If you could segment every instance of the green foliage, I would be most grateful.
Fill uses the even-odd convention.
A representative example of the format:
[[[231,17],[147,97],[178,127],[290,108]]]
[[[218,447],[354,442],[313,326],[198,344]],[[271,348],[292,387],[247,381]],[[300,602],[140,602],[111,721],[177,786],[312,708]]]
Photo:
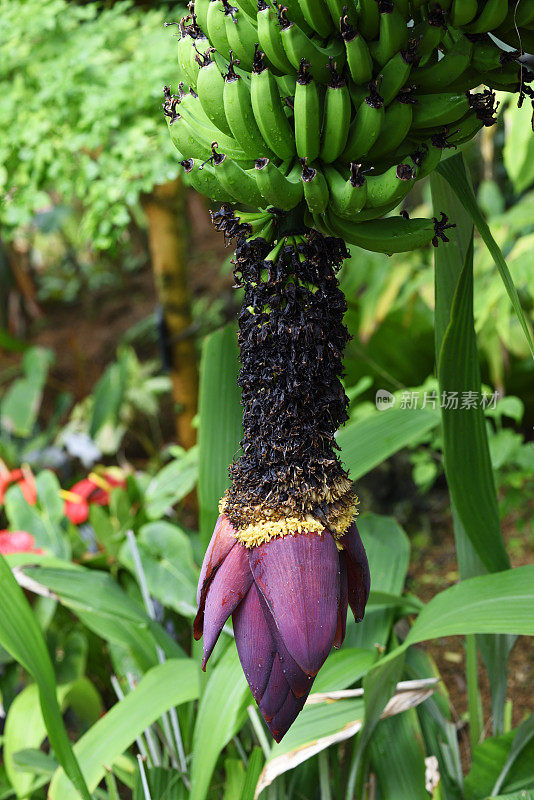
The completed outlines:
[[[3,43],[0,70],[0,111],[3,133],[0,146],[0,191],[7,199],[0,207],[0,227],[10,237],[20,228],[28,226],[37,214],[49,210],[58,197],[63,204],[82,207],[81,235],[93,248],[105,250],[119,241],[143,192],[150,192],[154,185],[176,177],[179,169],[165,126],[161,125],[161,92],[175,58],[176,39],[163,28],[163,21],[181,16],[180,7],[138,10],[127,0],[101,10],[97,4],[78,5],[61,0],[2,0],[0,7],[0,39]]]

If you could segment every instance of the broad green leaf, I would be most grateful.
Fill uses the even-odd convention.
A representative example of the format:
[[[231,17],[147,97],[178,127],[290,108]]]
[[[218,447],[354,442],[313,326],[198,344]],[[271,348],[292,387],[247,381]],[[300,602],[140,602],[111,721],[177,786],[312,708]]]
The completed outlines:
[[[463,407],[460,402],[457,408],[442,405],[445,469],[453,503],[464,528],[480,558],[489,571],[507,569],[509,564],[500,525],[496,492],[488,445],[483,409],[478,401],[474,407]],[[457,285],[451,310],[449,325],[446,330],[440,352],[438,371],[441,392],[449,396],[465,397],[467,392],[474,392],[476,397],[481,397],[481,383],[473,315],[473,251],[471,242]]]
[[[193,560],[190,538],[177,526],[164,521],[158,521],[141,526],[137,540],[137,544],[150,594],[161,603],[176,610],[180,614],[190,617],[196,615],[196,587],[198,572]],[[122,547],[119,556],[121,562],[135,574],[135,567],[129,544],[125,542]]]
[[[68,559],[70,555],[70,547],[65,532],[66,521],[63,514],[63,503],[59,493],[61,488],[58,480],[54,473],[49,470],[43,470],[36,478],[38,501],[36,505],[29,505],[17,485],[11,486],[6,493],[5,504],[6,514],[12,529],[19,530],[24,530],[32,534],[35,539],[36,546],[50,551],[59,558]]]
[[[82,622],[101,637],[110,641],[115,641],[130,649],[141,669],[145,670],[157,664],[156,644],[160,645],[168,657],[180,657],[182,652],[178,644],[174,642],[162,627],[148,617],[143,609],[121,589],[118,583],[106,572],[81,568],[71,569],[55,569],[37,566],[24,568],[24,573],[37,582],[54,592],[61,603],[75,612]]]
[[[521,790],[523,791],[511,793],[513,794],[500,795],[489,798],[489,800],[534,800],[534,791]]]
[[[502,791],[510,791],[521,788],[534,788],[534,742],[532,738],[532,717],[520,728],[497,737],[489,738],[474,749],[471,769],[464,782],[466,800],[483,800]],[[519,739],[519,746],[514,750],[514,742]],[[519,786],[514,778],[514,771],[516,778],[520,776]],[[528,735],[523,737],[521,729],[527,731]]]
[[[57,699],[55,681],[53,669],[43,636],[24,594],[16,582],[4,558],[0,555],[0,596],[4,605],[10,611],[0,615],[0,643],[33,677],[39,689],[39,700],[49,739],[55,755],[69,776],[84,800],[90,800],[90,796],[64,726]]]
[[[473,221],[492,256],[498,269],[507,291],[509,297],[523,330],[531,351],[534,356],[534,345],[518,295],[505,260],[501,251],[494,239],[488,225],[479,209],[472,189],[469,183],[462,154],[458,154],[444,160],[438,165],[437,170],[449,183]]]
[[[471,412],[472,426],[467,425],[469,414],[455,409],[449,411],[443,408],[444,447],[445,461],[453,505],[454,530],[459,568],[462,579],[488,572],[482,556],[477,553],[481,546],[486,550],[487,530],[492,531],[496,553],[503,566],[507,566],[498,513],[497,500],[489,454],[485,421],[481,410]],[[457,222],[457,227],[451,231],[449,245],[435,252],[436,360],[439,366],[439,377],[442,391],[446,390],[445,381],[450,381],[456,391],[470,391],[481,397],[481,385],[473,313],[472,297],[464,304],[463,315],[459,313],[458,292],[466,269],[472,276],[472,243],[473,225],[463,212],[461,202],[445,179],[436,174],[430,178],[435,212],[445,206]],[[490,677],[494,726],[498,731],[502,724],[506,686],[506,660],[513,641],[509,637],[479,636],[477,642],[480,648]],[[463,339],[464,352],[471,350],[473,358],[455,364],[451,346]],[[481,456],[474,473],[466,467],[466,449],[470,459],[472,451],[478,450]],[[466,498],[466,489],[470,490],[471,496]]]
[[[37,684],[29,684],[15,698],[10,707],[6,719],[3,748],[3,756],[6,772],[13,786],[21,797],[27,794],[33,782],[33,777],[27,760],[25,769],[21,772],[16,757],[21,750],[39,747],[46,737],[47,731],[39,703],[39,693]],[[84,704],[88,713],[84,715],[89,723],[96,722],[102,710],[101,699],[88,678],[82,678],[78,681],[57,687],[57,699],[62,712],[73,704],[81,694],[90,692],[90,702]]]
[[[313,693],[333,691],[347,688],[360,679],[376,661],[378,657],[377,649],[370,649],[350,647],[344,647],[340,650],[331,652],[315,679],[313,686]]]
[[[532,109],[530,104],[525,102],[520,108],[509,106],[504,115],[506,128],[506,133],[503,151],[504,165],[517,193],[524,192],[534,181],[534,138],[532,134]]]
[[[196,699],[199,692],[199,667],[190,659],[171,659],[153,668],[142,678],[137,687],[103,716],[75,745],[74,749],[86,781],[91,791],[97,787],[106,770],[135,740],[138,735],[172,707]],[[61,768],[56,773],[50,785],[49,800],[78,800],[75,789]]]
[[[218,503],[229,485],[228,467],[239,450],[239,443],[242,433],[240,394],[237,384],[238,355],[235,326],[229,325],[204,339],[200,373],[199,418],[199,484],[198,488],[201,520],[201,537],[205,548],[209,542],[218,516]]]
[[[534,564],[498,573],[471,578],[461,582],[438,594],[429,602],[418,616],[405,641],[405,645],[445,636],[484,633],[505,633],[525,635],[534,635]]]
[[[517,729],[512,745],[502,769],[493,788],[493,793],[497,793],[505,785],[507,777],[514,764],[528,745],[529,745],[534,737],[534,714],[531,714],[529,718]],[[532,771],[532,777],[534,782],[534,765]]]
[[[221,751],[240,728],[246,717],[246,705],[253,702],[235,647],[231,645],[217,663],[210,676],[199,705],[193,736],[191,774],[191,792],[189,800],[204,800],[208,792],[213,771]]]
[[[381,721],[373,732],[369,747],[372,772],[376,775],[380,796],[391,800],[429,800],[429,795],[425,787],[425,763],[420,730],[415,710],[409,710],[404,713]]]
[[[348,469],[352,480],[356,481],[392,455],[413,442],[418,437],[438,426],[440,419],[439,409],[399,409],[392,408],[347,425],[338,432],[336,439],[342,451],[341,458]]]
[[[58,767],[56,759],[52,756],[39,749],[31,748],[18,750],[13,756],[13,762],[16,768],[20,773],[24,772],[39,776],[40,775],[44,776],[49,780]]]
[[[198,450],[195,446],[163,467],[150,482],[144,496],[144,504],[147,515],[151,519],[156,520],[162,517],[166,511],[185,497],[194,489],[198,479]]]
[[[0,419],[1,425],[15,435],[21,437],[28,437],[32,432],[35,425],[40,408],[43,389],[47,376],[49,367],[54,357],[52,351],[44,348],[36,347],[30,347],[24,354],[22,364],[25,376],[13,382],[6,392],[0,404]]]
[[[263,751],[258,747],[254,747],[251,754],[250,754],[246,771],[245,779],[239,800],[253,800],[256,786],[263,766],[264,760]]]
[[[224,762],[224,770],[225,774],[224,785],[224,792],[222,800],[237,800],[241,795],[245,778],[245,772],[242,760],[235,758],[226,758]]]
[[[92,413],[89,430],[89,434],[92,439],[96,440],[106,424],[117,425],[119,418],[119,413],[126,389],[127,379],[127,360],[123,358],[110,365],[95,387],[93,394],[93,402]]]
[[[356,520],[369,559],[371,574],[371,587],[373,592],[384,592],[390,595],[398,596],[402,594],[409,561],[410,546],[408,538],[395,520],[388,517],[372,514],[364,514]],[[385,646],[389,638],[394,616],[393,608],[368,607],[363,622],[355,624],[349,611],[347,630],[346,645],[374,649],[376,645]],[[395,563],[395,569],[390,568]]]

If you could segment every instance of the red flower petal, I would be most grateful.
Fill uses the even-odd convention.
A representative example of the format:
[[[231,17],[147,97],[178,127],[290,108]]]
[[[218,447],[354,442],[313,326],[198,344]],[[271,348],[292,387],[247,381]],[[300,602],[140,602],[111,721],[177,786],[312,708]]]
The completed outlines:
[[[42,549],[34,547],[35,543],[35,539],[30,533],[23,531],[12,531],[2,530],[0,533],[0,554],[7,555],[24,552],[43,553]]]
[[[272,667],[266,687],[262,697],[258,704],[264,718],[268,723],[277,714],[283,705],[289,692],[291,691],[283,670],[280,658],[277,652],[272,663]]]
[[[348,583],[345,552],[339,552],[340,574],[340,598],[338,612],[338,617],[336,633],[333,645],[336,649],[340,648],[344,640],[346,632],[346,624],[348,600]]]
[[[255,699],[259,703],[263,695],[271,674],[275,652],[275,647],[261,607],[258,592],[253,582],[243,602],[239,604],[233,614],[233,622],[236,644],[241,664],[246,678]]]
[[[339,541],[345,549],[348,583],[348,601],[357,623],[363,619],[370,590],[370,575],[368,561],[364,547],[355,523],[352,523],[347,532]]]
[[[203,670],[219,636],[225,622],[245,597],[252,583],[252,575],[250,570],[246,548],[240,543],[236,543],[219,568],[208,587],[203,614],[204,655],[202,665]],[[196,636],[200,628],[200,616],[203,612],[199,609],[194,627]]]
[[[65,501],[64,509],[64,513],[71,522],[76,525],[84,523],[89,518],[89,506],[86,500],[80,496],[78,501],[70,500]]]
[[[200,610],[203,605],[208,586],[216,571],[229,553],[233,546],[236,544],[235,531],[228,518],[223,513],[218,519],[211,539],[205,554],[199,578],[197,593],[197,604]]]
[[[291,691],[287,695],[285,702],[275,716],[270,721],[266,720],[266,723],[274,739],[279,743],[291,726],[302,709],[307,698],[307,695],[301,698],[295,698]]]
[[[339,557],[333,537],[326,529],[323,534],[313,533],[290,535],[266,542],[250,550],[250,562],[255,581],[270,609],[287,650],[304,672],[311,676],[316,674],[330,651],[336,633],[339,597]]]

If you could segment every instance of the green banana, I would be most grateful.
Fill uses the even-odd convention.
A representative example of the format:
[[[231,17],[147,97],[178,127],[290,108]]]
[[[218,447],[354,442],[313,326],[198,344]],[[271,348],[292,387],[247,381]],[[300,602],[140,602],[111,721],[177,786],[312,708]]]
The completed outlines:
[[[196,91],[203,109],[207,116],[214,125],[226,134],[231,135],[231,130],[228,124],[225,113],[223,96],[224,90],[224,78],[219,69],[216,63],[207,56],[198,74]]]
[[[350,176],[348,180],[345,180],[338,170],[328,165],[325,170],[325,174],[330,194],[330,198],[329,202],[334,212],[342,217],[350,219],[354,218],[362,209],[366,203],[367,195],[367,183],[364,175],[359,172],[359,167],[356,163],[352,162],[350,166]]]
[[[473,43],[466,37],[461,34],[441,60],[430,66],[423,67],[412,71],[410,80],[419,91],[428,91],[433,93],[442,88],[448,87],[450,83],[460,77],[470,64],[473,51]]]
[[[417,150],[409,155],[414,165],[416,174],[416,180],[420,180],[435,170],[441,159],[443,150],[442,143],[438,138],[434,139],[431,137],[429,143],[423,142]]]
[[[384,115],[383,100],[376,90],[376,84],[369,84],[370,95],[364,99],[358,108],[354,119],[349,128],[347,144],[342,155],[343,161],[357,161],[369,151],[378,138],[383,127]]]
[[[339,30],[340,26],[340,21],[343,16],[347,16],[347,18],[352,24],[356,24],[358,17],[356,3],[351,3],[348,7],[346,0],[326,0],[326,4],[328,8],[336,30]]]
[[[486,0],[483,4],[482,9],[476,18],[469,24],[465,26],[465,30],[471,34],[477,34],[495,30],[498,27],[504,22],[508,13],[508,0]]]
[[[367,192],[366,207],[375,208],[381,207],[394,202],[399,203],[411,189],[415,180],[415,172],[408,164],[402,163],[396,166],[393,166],[380,175],[367,175]]]
[[[373,64],[370,52],[367,44],[365,40],[352,25],[347,15],[341,16],[341,35],[345,44],[347,64],[352,78],[356,84],[368,83],[371,80],[373,72]]]
[[[255,161],[255,175],[258,188],[262,195],[269,204],[284,210],[290,210],[299,204],[303,197],[303,186],[300,176],[301,169],[298,164],[287,176],[269,159],[263,158]]]
[[[310,28],[317,33],[320,37],[325,38],[329,36],[334,30],[334,24],[329,12],[328,6],[321,0],[300,0],[300,7],[303,15]]]
[[[187,124],[183,116],[177,114],[173,119],[167,117],[167,123],[169,130],[171,140],[179,153],[180,160],[192,158],[205,158],[209,157],[210,150],[207,142],[199,141]]]
[[[321,171],[313,167],[309,167],[304,159],[304,164],[301,174],[301,179],[303,187],[305,200],[310,213],[315,214],[322,214],[327,208],[329,197],[329,192],[327,183],[325,178]]]
[[[380,26],[378,6],[376,0],[359,0],[358,11],[358,23],[359,33],[369,42],[377,38]]]
[[[251,77],[251,90],[250,94],[254,116],[259,129],[263,138],[271,150],[282,160],[287,160],[295,154],[295,141],[292,129],[285,114],[277,83],[273,75],[263,63],[263,53],[257,50]]]
[[[319,155],[323,162],[330,163],[336,160],[342,152],[346,144],[348,134],[351,112],[351,101],[349,91],[343,77],[336,71],[335,67],[331,62],[330,66],[332,75],[331,81],[326,91],[324,105],[321,144]]]
[[[408,41],[409,33],[404,16],[392,0],[378,0],[378,8],[380,16],[380,29],[378,42],[371,44],[371,50],[374,60],[382,67],[397,52],[406,48]]]
[[[187,183],[192,186],[195,190],[213,200],[223,202],[234,202],[234,197],[221,186],[213,168],[209,162],[199,165],[192,159],[188,159],[180,162],[186,176]]]
[[[295,22],[302,30],[306,35],[310,35],[312,31],[303,14],[301,7],[300,0],[285,0],[283,6],[286,10],[290,20]],[[280,4],[274,4],[280,14]]]
[[[433,128],[452,123],[460,119],[469,109],[469,104],[466,94],[448,93],[440,93],[438,94],[429,94],[418,96],[418,104],[414,106],[412,128],[416,130],[424,128]]]
[[[252,71],[255,50],[255,46],[258,41],[258,35],[256,27],[250,23],[244,13],[232,8],[231,12],[226,14],[226,35],[230,49],[239,61],[240,67],[248,72]]]
[[[228,6],[227,0],[211,0],[207,13],[206,23],[208,36],[211,43],[219,53],[225,56],[229,53],[230,48],[226,32],[226,10]]]
[[[280,8],[279,17],[281,28],[281,37],[286,54],[294,69],[298,70],[303,57],[310,65],[310,70],[315,81],[326,85],[329,80],[329,73],[328,66],[330,57],[334,60],[339,70],[343,68],[345,61],[345,51],[343,42],[336,39],[328,46],[322,47],[309,38],[296,23],[288,22],[285,13],[286,9]]]
[[[212,149],[211,162],[213,166],[215,176],[226,191],[234,197],[234,200],[245,205],[252,206],[258,208],[264,208],[266,204],[259,189],[254,176],[247,171],[241,168],[235,161],[228,157],[223,153],[217,153],[215,144]]]
[[[495,70],[500,70],[507,63],[519,57],[519,51],[506,51],[502,49],[488,36],[478,40],[473,43],[473,53],[471,61],[472,68],[483,75],[487,72]]]
[[[410,40],[414,40],[417,44],[417,51],[420,57],[424,58],[434,52],[440,45],[444,29],[443,11],[440,7],[430,12],[427,17],[413,27],[410,32]]]
[[[271,6],[269,6],[265,0],[259,0],[258,4],[257,21],[257,34],[260,47],[267,57],[273,66],[283,74],[285,74],[293,72],[293,67],[286,54],[280,34],[280,28],[277,21],[277,15]]]
[[[466,25],[474,19],[478,11],[478,4],[477,0],[453,0],[450,15],[450,20],[453,27],[458,28]]]
[[[379,84],[379,91],[385,105],[388,105],[396,96],[409,79],[413,64],[418,60],[413,49],[398,51],[383,67],[378,78]]]
[[[246,14],[250,21],[255,22],[256,18],[257,10],[257,4],[255,0],[232,0],[241,11]]]
[[[409,251],[423,247],[431,243],[437,246],[438,238],[449,241],[443,231],[448,227],[447,218],[443,215],[439,223],[436,217],[432,220],[419,218],[409,219],[400,216],[355,223],[349,222],[329,211],[325,216],[328,225],[335,235],[342,237],[345,241],[371,251],[391,254]]]
[[[211,154],[212,142],[217,141],[222,148],[223,146],[228,156],[238,161],[246,161],[248,156],[233,136],[229,136],[217,129],[205,113],[198,97],[190,93],[182,96],[177,111],[184,123],[180,127],[183,136],[189,134],[195,140],[197,150],[183,154],[185,158],[193,157],[206,158]]]
[[[245,80],[236,73],[234,67],[235,63],[232,58],[229,66],[229,70],[225,78],[223,97],[224,107],[227,120],[233,135],[245,152],[253,158],[263,156],[272,157],[273,153],[265,143],[258,126],[253,112],[250,89]]]
[[[209,34],[208,33],[207,24],[207,18],[208,8],[211,0],[195,0],[194,5],[194,11],[198,25],[205,35]]]
[[[295,140],[297,155],[302,158],[307,158],[311,163],[318,157],[320,148],[321,104],[317,86],[308,70],[309,65],[304,58],[300,66],[295,88],[294,108]]]
[[[365,160],[369,163],[375,163],[389,154],[394,152],[402,143],[405,139],[411,127],[413,115],[412,102],[403,100],[404,95],[399,95],[396,101],[392,103],[385,109],[385,113],[382,132],[373,146],[365,156]]]

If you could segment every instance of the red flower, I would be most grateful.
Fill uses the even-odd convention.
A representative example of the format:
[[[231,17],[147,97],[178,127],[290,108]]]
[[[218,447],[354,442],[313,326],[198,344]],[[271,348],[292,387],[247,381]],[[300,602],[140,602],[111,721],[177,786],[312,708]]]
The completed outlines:
[[[125,480],[108,472],[101,475],[94,473],[74,484],[69,491],[62,492],[65,502],[64,513],[72,523],[77,525],[87,521],[89,514],[89,504],[93,503],[101,506],[109,504],[109,493],[113,487],[126,487]]]
[[[37,491],[33,475],[27,467],[23,469],[17,469],[10,471],[0,472],[0,504],[4,504],[5,494],[8,487],[13,484],[17,484],[20,488],[28,504],[35,505],[37,498]]]
[[[34,548],[35,542],[34,536],[24,531],[16,531],[0,530],[0,553],[3,555],[8,555],[16,553],[30,552],[40,554],[44,552],[41,548]]]
[[[278,537],[249,548],[236,539],[235,530],[224,513],[218,521],[202,565],[197,595],[198,611],[194,624],[195,639],[204,635],[203,670],[230,613],[232,617],[238,654],[251,691],[274,738],[279,742],[303,708],[315,676],[326,659],[332,647],[339,648],[345,636],[347,608],[349,603],[357,622],[363,618],[370,587],[370,578],[366,554],[355,524],[337,541],[343,549],[339,552],[334,538],[328,530]]]

